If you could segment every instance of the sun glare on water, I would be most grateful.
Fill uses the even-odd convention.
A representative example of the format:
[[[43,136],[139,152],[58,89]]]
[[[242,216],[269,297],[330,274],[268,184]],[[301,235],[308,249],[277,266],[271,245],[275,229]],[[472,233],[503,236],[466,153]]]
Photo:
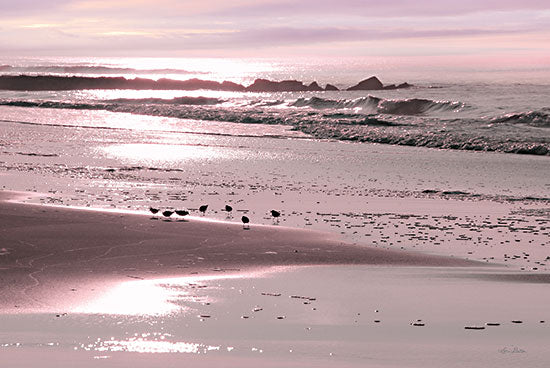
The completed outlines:
[[[250,83],[255,78],[273,71],[276,66],[270,61],[248,59],[244,58],[94,58],[89,61],[101,65],[109,65],[113,67],[128,68],[134,69],[141,72],[139,74],[135,74],[128,73],[123,76],[130,78],[138,77],[145,78],[158,79],[163,78],[184,80],[193,78],[206,79],[221,82],[226,80],[238,83]],[[144,73],[142,71],[150,71],[150,74]]]

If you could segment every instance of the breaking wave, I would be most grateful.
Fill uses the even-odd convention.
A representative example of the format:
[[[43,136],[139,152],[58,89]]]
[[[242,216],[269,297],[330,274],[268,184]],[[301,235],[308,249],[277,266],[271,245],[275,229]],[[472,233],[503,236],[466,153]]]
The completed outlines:
[[[372,113],[396,115],[417,115],[429,113],[457,112],[466,108],[465,104],[461,102],[449,101],[435,101],[427,99],[419,99],[415,98],[411,99],[394,100],[384,99],[372,96],[368,96],[350,100],[333,100],[316,97],[306,98],[301,98],[290,104],[293,107],[308,107],[316,109],[361,109]]]
[[[519,124],[542,128],[550,128],[550,109],[543,109],[540,111],[532,111],[523,113],[513,114],[509,114],[502,117],[496,118],[490,121],[495,124]]]
[[[430,112],[444,112],[455,111],[464,108],[464,104],[459,102],[437,101],[419,99],[389,100],[371,96],[350,100],[333,100],[316,97],[306,98],[300,98],[290,103],[286,106],[298,108],[311,108],[317,110],[335,110],[346,109],[355,110],[355,114],[348,114],[337,111],[323,115],[324,117],[341,118],[364,118],[365,114],[414,115],[426,114]],[[105,100],[92,103],[72,103],[52,101],[0,101],[0,105],[31,107],[79,109],[99,109],[114,110],[117,105],[134,106],[130,112],[138,114],[145,112],[149,109],[148,105],[217,105],[227,101],[221,99],[206,97],[186,97],[168,99],[156,98],[128,99],[124,98]],[[268,101],[256,100],[248,103],[245,107],[257,108],[282,106],[286,102],[282,100]]]
[[[225,101],[217,98],[213,98],[205,97],[199,96],[201,97],[178,97],[170,99],[154,98],[132,99],[126,99],[124,98],[108,100],[101,101],[110,104],[154,104],[179,105],[214,105],[219,104]]]
[[[216,121],[249,124],[274,124],[291,126],[293,130],[300,131],[320,139],[333,139],[345,141],[365,142],[448,149],[480,151],[494,151],[519,154],[550,155],[550,136],[541,131],[540,127],[549,128],[549,111],[545,110],[521,113],[495,118],[456,118],[448,119],[420,114],[404,114],[416,106],[414,111],[433,109],[453,109],[458,103],[415,99],[392,101],[370,96],[361,99],[337,101],[317,98],[299,99],[290,103],[278,101],[250,101],[247,105],[233,106],[219,105],[225,101],[213,98],[199,97],[180,97],[172,99],[120,99],[82,103],[55,101],[0,101],[0,105],[22,107],[90,110],[103,110],[113,112],[207,121]],[[348,111],[339,110],[365,105],[374,106],[376,110]],[[271,107],[283,104],[286,108]],[[289,108],[287,106],[309,108]]]

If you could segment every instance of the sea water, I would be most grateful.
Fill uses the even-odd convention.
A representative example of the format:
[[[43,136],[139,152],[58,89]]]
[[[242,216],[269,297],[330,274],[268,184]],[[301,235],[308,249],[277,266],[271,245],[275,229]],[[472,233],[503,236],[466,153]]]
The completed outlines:
[[[31,111],[55,110],[59,118],[54,124],[81,125],[80,119],[62,118],[76,111],[104,111],[173,118],[170,124],[155,125],[156,130],[182,130],[184,124],[177,120],[197,120],[203,122],[228,122],[266,125],[283,125],[316,138],[465,150],[486,151],[548,155],[550,147],[550,68],[512,68],[497,70],[468,67],[422,67],[408,63],[397,64],[384,63],[384,59],[327,59],[322,61],[302,60],[293,61],[258,59],[151,59],[51,58],[47,59],[14,58],[0,60],[0,75],[18,75],[78,77],[112,77],[186,80],[194,78],[216,81],[228,81],[250,85],[257,77],[277,81],[294,79],[308,84],[316,80],[322,87],[329,83],[335,85],[341,91],[299,92],[266,92],[262,93],[197,90],[192,91],[122,90],[105,89],[60,91],[0,91],[0,107],[22,107],[20,116],[9,115],[9,120],[29,122],[24,117]],[[344,91],[348,87],[375,74],[386,84],[413,83],[411,88],[374,91]]]

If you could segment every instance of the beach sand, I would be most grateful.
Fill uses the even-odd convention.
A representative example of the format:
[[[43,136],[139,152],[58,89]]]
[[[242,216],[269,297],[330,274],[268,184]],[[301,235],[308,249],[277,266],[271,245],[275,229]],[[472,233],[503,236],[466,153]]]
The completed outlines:
[[[3,122],[0,206],[0,363],[9,367],[128,367],[234,366],[245,367],[546,367],[549,358],[545,343],[550,340],[547,315],[550,249],[548,158],[311,140],[288,131],[288,127],[270,126],[269,133],[281,138],[258,138],[267,128],[217,122],[215,131],[244,132],[245,136],[208,135],[208,125],[189,121],[193,134],[145,130],[171,122],[161,119],[98,113],[81,115],[78,111],[34,110],[26,118],[22,107],[7,110],[29,122],[99,125],[110,129],[46,126]],[[189,209],[193,216],[167,221],[146,211],[149,207]],[[251,218],[250,230],[244,230],[240,220],[242,214]],[[270,217],[271,208],[283,212],[278,221]],[[207,214],[200,216],[198,206],[209,203]],[[234,207],[232,215],[222,210],[227,203]]]
[[[66,283],[78,285],[81,280],[105,279],[124,280],[131,278],[149,278],[182,274],[219,272],[273,266],[336,264],[350,264],[442,266],[469,266],[477,263],[457,258],[356,246],[340,241],[333,235],[320,232],[272,226],[252,225],[246,231],[241,224],[196,218],[168,220],[145,213],[123,213],[26,204],[6,200],[24,196],[4,191],[0,208],[2,239],[4,253],[0,259],[2,271],[11,282],[2,285],[2,305],[7,308],[16,306],[25,308],[69,300],[71,296],[55,294],[70,289]],[[54,295],[54,301],[47,300]]]
[[[503,266],[414,251],[390,250],[349,244],[328,233],[273,226],[252,225],[247,231],[240,224],[194,217],[185,221],[157,219],[146,213],[90,210],[20,203],[38,194],[2,192],[0,206],[0,230],[3,252],[0,258],[1,291],[0,342],[2,361],[10,367],[106,366],[163,367],[195,366],[338,367],[459,367],[516,366],[543,367],[550,357],[546,344],[549,336],[547,306],[550,299],[547,292],[548,274],[521,273]]]

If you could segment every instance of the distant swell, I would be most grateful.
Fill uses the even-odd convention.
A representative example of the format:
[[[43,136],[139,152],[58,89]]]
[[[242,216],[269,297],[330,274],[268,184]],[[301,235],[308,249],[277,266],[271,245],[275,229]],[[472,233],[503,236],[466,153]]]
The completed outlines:
[[[114,67],[91,65],[45,65],[27,66],[5,65],[0,65],[0,72],[7,73],[43,73],[66,74],[204,74],[200,72],[189,71],[181,69],[166,68],[164,69],[143,69]]]
[[[418,115],[432,112],[443,112],[460,111],[466,107],[464,103],[449,101],[436,101],[425,99],[413,99],[391,100],[371,96],[348,100],[333,100],[316,97],[299,99],[290,105],[296,107],[310,107],[316,109],[362,109],[372,113],[399,115]]]
[[[136,99],[124,99],[124,98],[108,100],[102,101],[110,104],[155,104],[180,105],[215,105],[221,103],[225,101],[215,98],[201,97],[178,97],[171,99],[152,98]]]

